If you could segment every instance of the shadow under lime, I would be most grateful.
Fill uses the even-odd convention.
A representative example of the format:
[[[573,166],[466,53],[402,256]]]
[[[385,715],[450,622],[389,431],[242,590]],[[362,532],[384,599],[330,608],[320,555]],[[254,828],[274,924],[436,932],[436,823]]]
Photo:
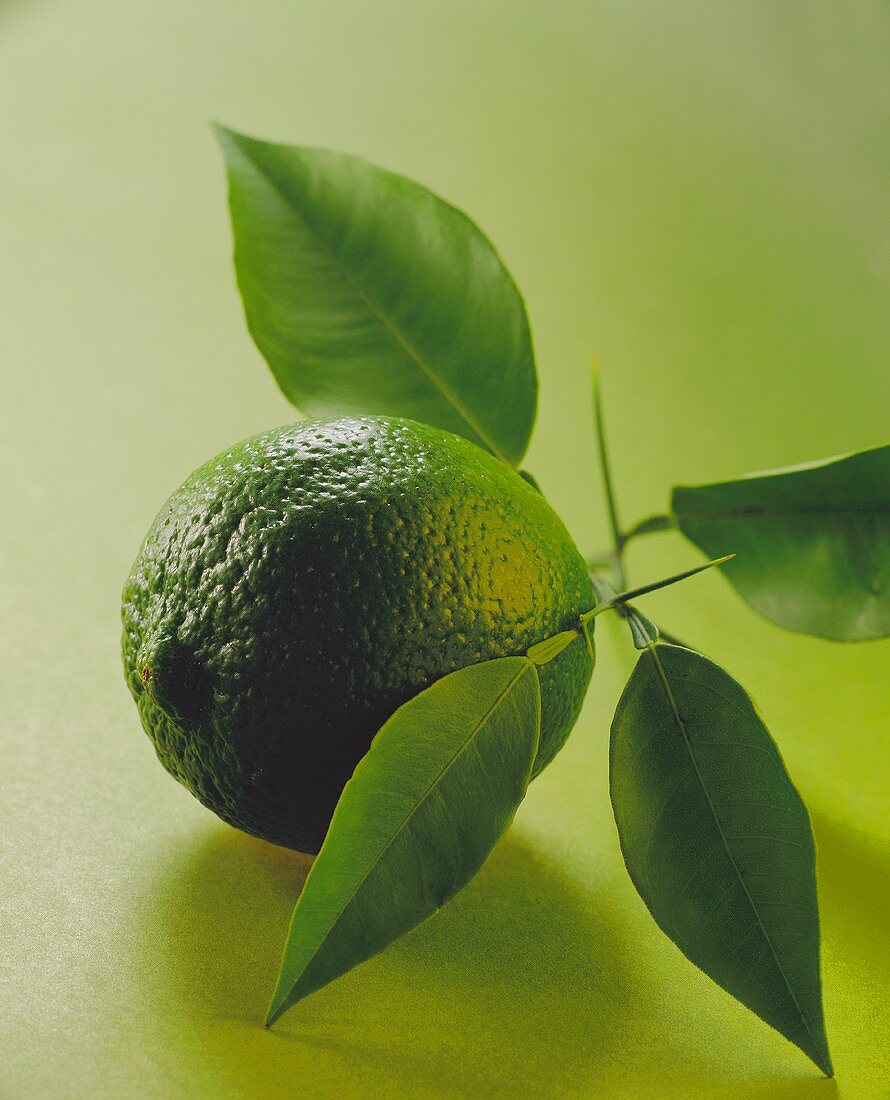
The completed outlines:
[[[263,843],[220,824],[170,854],[139,917],[145,955],[140,968],[169,1003],[181,1049],[170,1056],[194,1061],[196,1074],[226,1096],[333,1095],[392,1095],[408,1087],[426,1096],[569,1095],[633,1095],[642,1065],[663,1067],[662,1096],[677,1095],[670,1082],[679,1069],[715,1096],[830,1098],[836,1088],[792,1056],[790,1074],[765,1057],[762,1076],[733,1081],[726,1062],[733,1038],[716,1027],[712,1043],[701,1043],[701,1028],[689,1035],[652,992],[651,964],[637,942],[637,927],[618,900],[611,873],[581,886],[556,862],[515,829],[500,843],[476,879],[439,913],[379,956],[292,1008],[270,1032],[262,1028],[293,906],[311,866],[311,858]],[[836,897],[849,868],[877,883],[857,919],[870,920],[888,869],[837,825],[817,821],[823,890]],[[615,1086],[616,1061],[627,1065],[626,1091]]]

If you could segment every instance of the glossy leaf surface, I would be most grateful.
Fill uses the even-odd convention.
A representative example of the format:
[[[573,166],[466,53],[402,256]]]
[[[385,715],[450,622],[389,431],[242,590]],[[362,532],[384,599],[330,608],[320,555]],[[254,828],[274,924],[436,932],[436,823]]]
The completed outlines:
[[[537,751],[540,727],[540,687],[534,663],[517,656],[472,665],[442,678],[405,705],[383,726],[343,792],[328,834],[297,902],[267,1023],[273,1022],[291,1005],[369,958],[433,914],[475,874],[510,823],[527,789]]]
[[[617,708],[611,732],[610,782],[613,807],[626,865],[635,886],[660,927],[696,965],[805,1052],[828,1075],[832,1072],[822,1015],[814,844],[807,811],[790,779],[775,744],[744,690],[721,668],[697,653],[660,643],[642,653]]]
[[[416,183],[351,156],[316,149],[266,143],[220,128],[218,132],[227,162],[237,278],[251,333],[288,400],[312,415],[369,414],[404,415],[463,435],[515,466],[525,452],[535,417],[537,385],[529,326],[521,296],[490,242],[464,214]]]
[[[890,635],[890,445],[833,460],[796,467],[717,484],[673,489],[672,508],[679,530],[709,556],[734,551],[737,557],[724,572],[741,596],[763,616],[788,629],[842,641],[871,639]]]
[[[570,645],[582,637],[580,629],[574,629],[561,632],[530,647],[526,655],[537,665],[542,666],[548,663],[560,654]]]

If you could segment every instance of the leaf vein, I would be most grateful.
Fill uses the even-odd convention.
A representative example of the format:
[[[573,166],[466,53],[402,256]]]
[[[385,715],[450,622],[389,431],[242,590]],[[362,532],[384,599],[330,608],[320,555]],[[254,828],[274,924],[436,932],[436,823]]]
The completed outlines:
[[[509,466],[513,465],[452,390],[436,373],[434,369],[407,338],[398,329],[383,309],[354,276],[349,268],[319,232],[303,210],[296,205],[286,191],[266,168],[251,157],[239,142],[239,147],[247,158],[287,204],[290,209],[301,219],[320,246],[339,269],[347,283],[368,308],[375,319],[389,336],[418,367],[431,385],[439,392],[491,452]]]
[[[496,711],[515,684],[534,667],[529,660],[506,685],[473,727],[462,744],[443,766],[433,779],[405,817],[394,830],[373,862],[353,889],[331,922],[327,932],[300,973],[302,974],[338,925],[344,913],[392,845],[437,786],[442,777],[449,771],[468,748],[474,744],[475,735],[491,715]],[[315,868],[316,862],[307,878],[307,884]]]
[[[788,990],[797,1012],[816,1050],[820,1048],[810,1027],[809,1022],[793,990],[745,880],[743,874],[736,861],[723,830],[721,822],[699,769],[689,736],[687,727],[657,651],[657,646],[653,644],[647,649],[653,660],[678,728],[705,798],[726,851],[728,858],[743,889],[758,927],[768,947],[785,986]],[[742,942],[746,942],[751,936],[745,936]]]

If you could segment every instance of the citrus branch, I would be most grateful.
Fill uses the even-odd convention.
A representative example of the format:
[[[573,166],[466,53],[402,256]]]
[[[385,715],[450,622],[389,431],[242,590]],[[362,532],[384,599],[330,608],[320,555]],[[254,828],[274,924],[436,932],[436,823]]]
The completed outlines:
[[[626,582],[623,560],[623,551],[626,538],[621,529],[605,434],[601,392],[598,356],[592,356],[592,385],[593,409],[601,476],[606,499],[608,517],[613,543],[613,552],[611,557],[619,587],[623,587]]]
[[[659,629],[629,604],[631,600],[677,583],[715,567],[721,566],[734,558],[736,554],[728,554],[672,576],[632,589],[616,593],[602,577],[590,576],[599,602],[592,608],[579,616],[578,626],[544,639],[529,648],[525,654],[538,665],[544,665],[557,656],[578,637],[583,637],[593,658],[593,648],[590,627],[594,619],[605,611],[614,610],[632,621],[641,636],[651,629]],[[681,644],[671,636],[658,631],[664,639]]]

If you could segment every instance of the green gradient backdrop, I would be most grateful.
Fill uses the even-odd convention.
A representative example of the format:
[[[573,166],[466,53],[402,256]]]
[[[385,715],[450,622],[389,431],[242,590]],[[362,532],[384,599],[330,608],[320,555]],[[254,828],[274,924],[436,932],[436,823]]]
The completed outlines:
[[[533,788],[514,827],[477,880],[445,912],[379,958],[302,1004],[271,1034],[259,1027],[304,861],[223,827],[163,773],[141,731],[118,667],[118,592],[142,534],[166,494],[197,464],[238,438],[292,417],[247,337],[231,273],[222,166],[206,122],[212,117],[263,136],[354,151],[420,179],[465,208],[490,232],[527,295],[540,359],[542,410],[528,465],[587,550],[606,542],[588,411],[587,355],[596,348],[604,363],[614,459],[627,519],[663,508],[671,481],[711,479],[881,443],[890,435],[889,186],[890,14],[883,0],[714,2],[411,2],[243,0],[0,0],[0,335],[2,874],[0,1093],[5,1097],[553,1096],[878,1097],[889,1088],[881,1023],[886,987],[886,778],[890,644],[846,647],[785,635],[752,616],[714,575],[652,598],[646,608],[727,666],[756,697],[813,812],[819,849],[827,1012],[838,1081],[822,1082],[802,1056],[689,966],[653,925],[625,876],[607,800],[607,725],[633,653],[611,625],[601,632],[601,666],[571,745]],[[670,534],[634,546],[630,566],[638,581],[697,560]]]

